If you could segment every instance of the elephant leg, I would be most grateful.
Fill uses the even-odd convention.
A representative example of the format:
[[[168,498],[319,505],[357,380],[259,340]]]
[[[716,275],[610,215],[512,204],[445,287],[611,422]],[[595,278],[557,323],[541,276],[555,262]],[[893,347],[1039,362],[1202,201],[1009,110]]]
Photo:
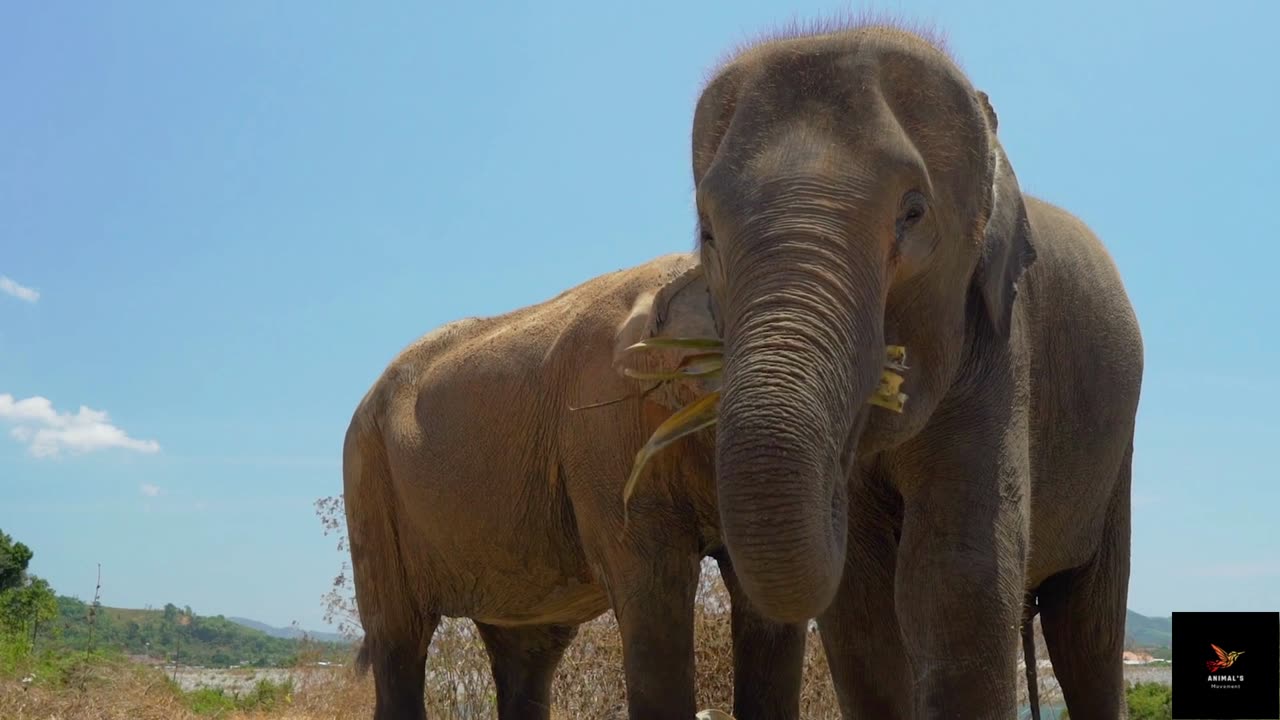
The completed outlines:
[[[1122,659],[1124,642],[1130,558],[1130,457],[1126,455],[1106,522],[1102,542],[1095,557],[1086,565],[1048,578],[1039,588],[1043,632],[1055,675],[1060,685],[1069,714],[1073,720],[1126,717],[1125,684]]]
[[[1024,465],[999,460],[996,453],[965,449],[956,455],[922,454],[930,471],[917,473],[904,496],[904,516],[896,568],[895,605],[915,683],[914,693],[916,718],[960,717],[981,720],[1012,717],[1016,714],[1018,677],[1016,665],[1021,649],[1019,631],[1023,608],[1028,533]]]
[[[415,631],[407,628],[393,637],[366,637],[361,654],[372,666],[375,682],[375,705],[374,720],[423,720],[427,717],[424,700],[425,669],[429,644],[439,621],[439,616],[429,615],[422,618],[422,626]]]
[[[818,620],[820,634],[843,717],[849,720],[875,719],[898,720],[911,717],[912,691],[910,685],[911,675],[894,604],[895,557],[896,553],[895,522],[901,508],[887,488],[851,487],[847,563],[840,587],[832,604]]]
[[[731,599],[731,622],[734,659],[734,697],[733,714],[736,720],[780,720],[799,718],[807,624],[785,624],[773,622],[755,611],[738,581],[727,552],[721,551],[715,555],[721,575]]]
[[[482,638],[489,656],[497,694],[499,720],[549,720],[551,713],[551,688],[555,671],[566,649],[577,634],[577,626],[553,625],[518,627],[502,627],[476,622],[476,626]]]
[[[643,514],[639,518],[633,508],[630,525],[621,539],[611,542],[604,554],[605,577],[611,602],[621,633],[629,715],[634,720],[688,720],[695,715],[694,641],[693,634],[695,596],[700,567],[700,555],[692,538],[686,543],[682,533],[658,515]]]
[[[619,588],[614,605],[622,637],[629,715],[634,720],[648,719],[659,720],[674,719],[687,720],[695,715],[693,608],[699,564],[695,555],[683,558],[669,558],[664,562],[656,562],[645,572],[654,573],[648,577],[632,575]]]

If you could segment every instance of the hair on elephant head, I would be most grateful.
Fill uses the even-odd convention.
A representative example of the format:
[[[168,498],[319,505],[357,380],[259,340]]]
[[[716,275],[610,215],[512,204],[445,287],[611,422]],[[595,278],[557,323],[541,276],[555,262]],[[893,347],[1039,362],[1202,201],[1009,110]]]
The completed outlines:
[[[993,342],[1007,342],[1018,280],[1034,259],[1019,185],[996,136],[996,117],[985,95],[974,89],[948,56],[923,38],[893,28],[870,26],[775,41],[742,52],[717,72],[700,96],[693,121],[692,154],[702,259],[717,326],[723,328],[724,368],[716,459],[720,513],[727,546],[749,595],[766,614],[788,621],[818,616],[833,597],[845,560],[848,473],[858,453],[891,447],[920,430],[948,390],[976,333]],[[911,358],[903,389],[911,400],[899,415],[866,404],[877,388],[886,345],[905,346]]]

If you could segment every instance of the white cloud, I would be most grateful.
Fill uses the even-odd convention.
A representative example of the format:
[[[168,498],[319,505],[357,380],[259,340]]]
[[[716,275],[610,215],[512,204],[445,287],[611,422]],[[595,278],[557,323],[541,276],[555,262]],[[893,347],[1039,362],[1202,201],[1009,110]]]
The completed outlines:
[[[140,491],[144,496],[151,497],[158,497],[162,492],[160,487],[152,484],[145,484],[140,485]]]
[[[0,394],[0,419],[14,425],[10,432],[11,437],[28,446],[29,453],[36,457],[56,457],[64,450],[76,454],[112,448],[120,448],[149,454],[158,452],[161,446],[154,440],[139,440],[128,436],[126,432],[110,423],[106,412],[82,406],[74,413],[56,411],[48,399],[38,395],[17,401],[12,394]]]
[[[20,284],[6,276],[0,276],[0,291],[16,298],[27,302],[34,303],[39,299],[41,293],[33,288],[27,287]]]

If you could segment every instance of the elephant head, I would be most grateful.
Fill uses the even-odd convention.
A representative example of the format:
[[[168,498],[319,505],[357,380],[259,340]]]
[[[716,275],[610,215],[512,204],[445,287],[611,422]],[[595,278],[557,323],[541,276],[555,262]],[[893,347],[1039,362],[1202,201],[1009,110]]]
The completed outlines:
[[[919,431],[947,392],[968,352],[1008,340],[1017,281],[1034,259],[1019,185],[996,137],[996,113],[945,54],[919,37],[887,28],[863,27],[810,37],[774,40],[741,53],[714,76],[699,97],[693,124],[692,161],[700,230],[699,248],[716,325],[724,340],[724,370],[715,461],[722,530],[732,562],[756,608],[780,621],[798,621],[821,614],[835,593],[845,562],[849,479],[857,458],[891,448]],[[877,385],[886,345],[906,346],[909,366],[903,388],[909,399],[900,414],[866,404]]]
[[[688,255],[678,261],[656,287],[637,296],[629,313],[619,327],[614,340],[613,363],[615,371],[625,375],[629,372],[659,372],[677,367],[682,359],[694,354],[697,350],[659,347],[640,352],[631,351],[637,343],[655,338],[712,338],[717,334],[710,310],[708,287],[697,255]],[[647,396],[669,410],[676,410],[708,392],[719,389],[719,379],[715,377],[692,377],[660,383]]]

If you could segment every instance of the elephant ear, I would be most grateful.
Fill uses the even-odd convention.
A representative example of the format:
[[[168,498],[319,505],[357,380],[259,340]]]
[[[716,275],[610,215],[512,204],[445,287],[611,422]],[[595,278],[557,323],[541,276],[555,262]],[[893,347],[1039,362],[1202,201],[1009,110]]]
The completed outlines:
[[[975,276],[989,320],[999,337],[1008,337],[1018,282],[1036,258],[1024,201],[1014,172],[996,135],[998,121],[985,93],[977,92],[989,126],[990,149],[988,175],[991,179],[990,210],[984,232],[980,258]]]
[[[696,256],[689,256],[688,262],[682,264],[657,287],[638,296],[615,336],[613,363],[614,369],[621,375],[627,370],[650,372],[675,369],[685,357],[698,353],[698,349],[656,348],[628,351],[635,343],[655,337],[674,338],[713,338],[717,335],[709,304],[709,291],[702,267],[696,260]],[[719,386],[717,380],[691,379],[673,382],[649,396],[670,409],[681,407],[694,397]],[[637,381],[646,390],[654,381]]]

